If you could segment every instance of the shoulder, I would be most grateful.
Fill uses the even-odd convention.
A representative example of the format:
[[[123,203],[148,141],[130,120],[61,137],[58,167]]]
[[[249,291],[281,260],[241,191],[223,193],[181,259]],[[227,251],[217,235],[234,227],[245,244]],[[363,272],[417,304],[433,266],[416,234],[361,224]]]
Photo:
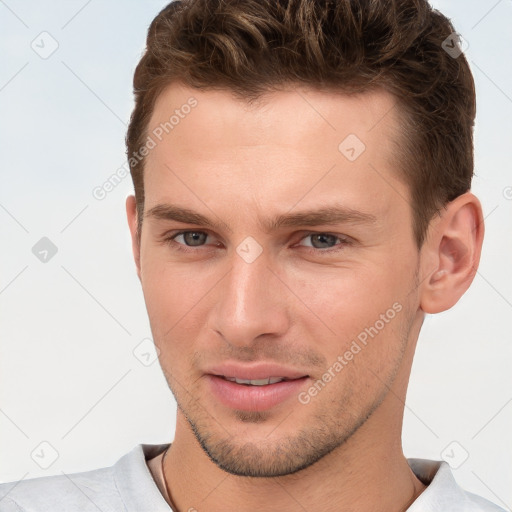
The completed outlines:
[[[427,487],[425,490],[410,507],[406,512],[443,512],[447,510],[451,512],[505,512],[505,510],[484,498],[475,494],[466,491],[457,484],[450,467],[446,462],[421,459],[408,459],[408,463],[415,474]]]
[[[55,512],[75,510],[87,511],[111,510],[108,506],[121,510],[119,496],[116,490],[116,485],[113,475],[113,467],[92,470],[80,473],[66,474],[35,478],[0,484],[0,512],[15,512],[50,511]]]
[[[41,477],[0,484],[0,512],[99,512],[133,511],[140,512],[157,512],[169,510],[148,468],[147,461],[161,453],[170,444],[139,444],[119,459],[113,466],[75,473]]]
[[[166,503],[159,491],[148,468],[146,461],[164,450],[169,444],[154,445],[148,444],[138,444],[111,466],[77,473],[41,477],[0,484],[0,512],[96,512],[135,511],[139,512],[146,511],[157,512],[161,510],[168,510]]]
[[[507,512],[502,508],[482,497],[472,493],[465,491],[466,498],[473,508],[470,508],[471,511],[476,510],[474,511],[495,512]]]

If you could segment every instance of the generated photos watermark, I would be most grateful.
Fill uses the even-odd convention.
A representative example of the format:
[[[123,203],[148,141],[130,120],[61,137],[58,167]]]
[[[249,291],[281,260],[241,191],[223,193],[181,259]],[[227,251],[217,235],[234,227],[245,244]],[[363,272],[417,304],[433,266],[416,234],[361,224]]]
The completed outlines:
[[[321,378],[316,380],[312,386],[306,391],[302,391],[298,396],[298,401],[305,405],[310,403],[312,398],[318,395],[318,393],[324,389],[326,385],[334,379],[367,345],[370,340],[374,338],[402,311],[403,307],[399,302],[395,302],[392,307],[387,309],[385,313],[380,314],[379,319],[372,325],[363,329],[351,343],[347,350],[343,354],[338,356],[336,360],[324,373]]]

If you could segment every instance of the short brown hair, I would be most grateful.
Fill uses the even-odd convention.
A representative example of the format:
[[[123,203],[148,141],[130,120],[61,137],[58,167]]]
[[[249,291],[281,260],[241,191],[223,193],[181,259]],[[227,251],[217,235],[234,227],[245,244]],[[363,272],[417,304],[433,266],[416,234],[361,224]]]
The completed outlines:
[[[177,0],[165,7],[152,22],[148,30],[146,51],[137,66],[134,76],[135,105],[126,136],[127,153],[136,196],[139,241],[144,210],[144,158],[132,158],[146,141],[148,125],[156,99],[165,87],[175,82],[203,90],[214,89],[230,90],[236,97],[252,102],[266,93],[292,84],[303,85],[320,90],[333,90],[349,93],[381,88],[395,95],[401,116],[399,173],[411,189],[414,234],[418,248],[422,246],[429,222],[447,203],[470,189],[473,172],[473,127],[476,107],[473,77],[463,54],[449,53],[445,48],[454,46],[455,31],[449,20],[422,0]]]

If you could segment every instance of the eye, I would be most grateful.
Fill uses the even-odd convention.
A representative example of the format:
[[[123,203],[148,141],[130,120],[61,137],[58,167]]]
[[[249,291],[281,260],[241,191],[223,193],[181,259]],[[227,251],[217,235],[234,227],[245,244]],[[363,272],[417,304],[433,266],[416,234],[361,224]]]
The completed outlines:
[[[315,249],[330,249],[337,246],[342,246],[348,244],[349,242],[346,238],[331,234],[327,233],[310,233],[304,237],[299,245],[304,245],[307,247],[311,247]],[[310,239],[310,243],[303,244],[302,242],[306,241]],[[341,243],[337,243],[338,240]]]
[[[352,243],[352,239],[343,235],[338,235],[327,233],[315,232],[305,234],[296,246],[304,246],[306,251],[310,251],[316,254],[331,253],[342,250]],[[211,239],[216,240],[212,235],[204,231],[185,230],[180,232],[169,233],[162,238],[162,242],[177,250],[182,251],[195,252],[194,249],[210,245],[210,246],[221,247],[222,243],[218,241],[212,243]]]
[[[204,232],[200,231],[184,231],[177,234],[169,238],[175,241],[184,245],[192,247],[199,246],[203,245],[206,241],[208,234]],[[177,241],[182,236],[183,242]]]

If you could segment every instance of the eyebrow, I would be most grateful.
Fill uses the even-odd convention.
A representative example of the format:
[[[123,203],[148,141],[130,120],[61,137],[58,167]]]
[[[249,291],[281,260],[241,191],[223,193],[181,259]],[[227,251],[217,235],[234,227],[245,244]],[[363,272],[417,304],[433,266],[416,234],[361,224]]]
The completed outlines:
[[[264,232],[271,232],[286,227],[293,227],[306,226],[310,227],[322,225],[347,224],[373,224],[378,220],[375,215],[368,213],[341,206],[329,206],[292,213],[280,214],[271,219],[261,222]],[[211,228],[217,230],[222,227],[226,227],[226,223],[222,222],[216,222],[201,214],[190,209],[170,204],[158,204],[146,212],[144,216],[149,218],[153,218],[158,220],[175,221],[188,224],[195,224]]]

